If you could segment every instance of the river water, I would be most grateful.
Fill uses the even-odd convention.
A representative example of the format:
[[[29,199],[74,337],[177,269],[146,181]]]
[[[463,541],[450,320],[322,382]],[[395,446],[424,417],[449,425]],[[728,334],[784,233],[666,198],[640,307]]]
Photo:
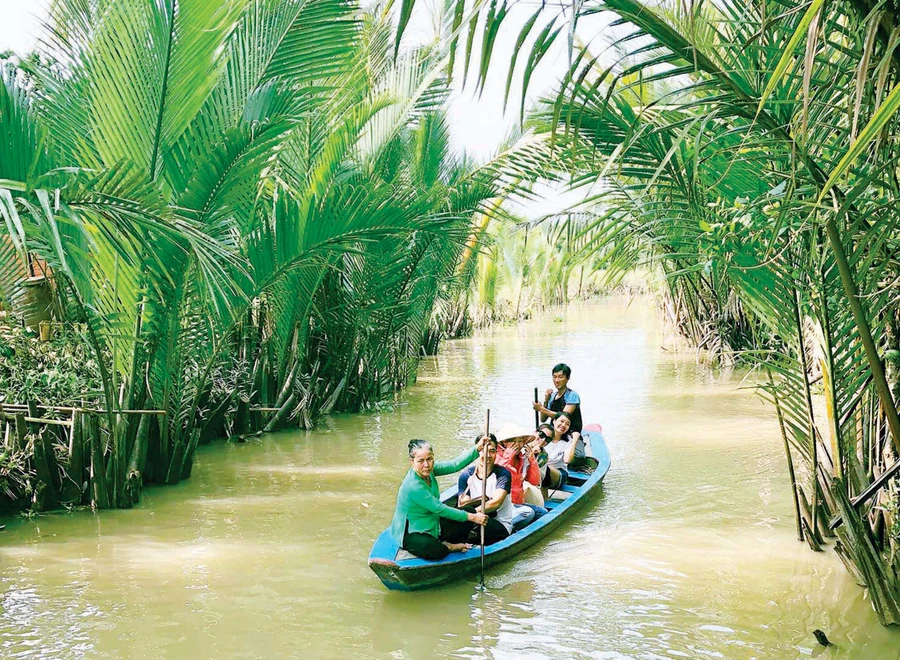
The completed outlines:
[[[780,436],[770,410],[742,385],[739,375],[703,367],[691,351],[673,349],[650,301],[613,299],[573,306],[512,327],[498,327],[469,339],[445,343],[441,355],[423,362],[418,383],[376,412],[332,417],[314,432],[284,431],[244,444],[220,443],[201,448],[190,480],[173,487],[148,489],[140,506],[130,511],[61,513],[10,522],[0,538],[0,657],[7,658],[579,658],[900,658],[900,632],[883,628],[833,552],[814,553],[796,540]],[[489,406],[494,422],[533,423],[529,403],[533,386],[549,387],[551,366],[561,360],[573,366],[571,385],[582,397],[586,420],[602,423],[613,460],[601,494],[553,538],[488,573],[484,594],[473,581],[413,594],[387,592],[365,563],[372,542],[390,521],[397,488],[408,466],[404,447],[411,436],[433,439],[439,458],[454,455],[475,435]],[[810,632],[823,628],[837,646],[823,651]]]

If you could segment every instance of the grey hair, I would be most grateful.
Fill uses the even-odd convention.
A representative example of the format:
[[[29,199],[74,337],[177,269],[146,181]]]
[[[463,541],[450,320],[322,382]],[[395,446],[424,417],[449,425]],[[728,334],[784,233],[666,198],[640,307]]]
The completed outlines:
[[[408,447],[409,457],[412,459],[417,451],[421,449],[425,449],[429,451],[433,451],[431,443],[425,440],[421,439],[413,439],[408,443]]]

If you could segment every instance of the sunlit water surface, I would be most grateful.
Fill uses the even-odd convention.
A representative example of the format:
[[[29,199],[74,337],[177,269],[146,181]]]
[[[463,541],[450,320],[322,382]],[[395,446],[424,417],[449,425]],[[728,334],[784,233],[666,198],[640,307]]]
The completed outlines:
[[[499,327],[474,338],[445,344],[440,356],[423,362],[418,383],[379,412],[333,417],[314,432],[285,431],[245,444],[218,443],[200,449],[191,479],[174,487],[148,489],[140,506],[130,511],[81,512],[10,521],[0,536],[0,651],[2,658],[464,658],[898,658],[900,633],[880,627],[865,598],[831,551],[815,554],[796,541],[780,436],[770,410],[741,385],[740,376],[702,367],[691,352],[666,350],[667,338],[650,302],[614,300],[571,307],[513,327]],[[601,493],[577,519],[512,562],[489,571],[484,594],[471,581],[415,594],[387,592],[365,564],[371,543],[390,521],[398,485],[406,470],[405,445],[412,436],[433,439],[439,457],[451,457],[470,441],[489,406],[494,420],[531,424],[529,402],[533,386],[548,387],[551,366],[563,360],[574,368],[571,386],[582,395],[586,420],[602,422],[613,459]],[[838,646],[824,651],[815,644],[811,630],[823,628]]]

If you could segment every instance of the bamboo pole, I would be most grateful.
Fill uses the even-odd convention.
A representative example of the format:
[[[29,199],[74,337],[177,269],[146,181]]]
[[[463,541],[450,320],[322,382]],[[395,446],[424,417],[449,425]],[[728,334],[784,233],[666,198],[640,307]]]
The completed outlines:
[[[79,412],[88,412],[102,414],[107,414],[111,411],[102,408],[54,406],[36,404],[36,408],[49,411],[70,413]],[[139,415],[149,415],[166,416],[168,411],[162,410],[122,409],[115,409],[110,412],[116,414]],[[3,403],[0,407],[0,413],[4,407],[16,412],[25,410],[29,410],[29,406],[25,404],[19,404]]]
[[[25,417],[25,421],[31,423],[38,424],[42,424],[52,426],[69,427],[73,426],[71,420],[58,420],[39,418]]]
[[[167,416],[167,411],[163,410],[153,410],[131,409],[117,409],[113,410],[99,409],[84,409],[86,410],[100,414],[105,414],[109,413],[127,415],[144,415]]]
[[[486,455],[489,442],[484,442],[482,449],[482,483],[481,512],[486,514],[485,506],[486,504],[486,482],[487,478],[486,467]],[[480,587],[483,591],[485,587],[484,574],[485,552],[485,525],[479,525],[480,531]],[[489,437],[490,419],[490,410],[487,408],[485,423],[485,437]]]
[[[23,420],[28,423],[37,425],[41,424],[53,426],[71,427],[72,423],[71,420],[59,420],[34,417],[22,414]],[[16,418],[22,413],[17,413],[13,415],[6,413],[0,412],[0,419],[4,419],[10,417]]]
[[[39,404],[36,404],[38,408],[45,410],[70,413],[79,409],[75,407],[55,406]],[[0,409],[5,408],[18,411],[21,410],[28,410],[28,404],[20,404],[5,402],[0,407]]]

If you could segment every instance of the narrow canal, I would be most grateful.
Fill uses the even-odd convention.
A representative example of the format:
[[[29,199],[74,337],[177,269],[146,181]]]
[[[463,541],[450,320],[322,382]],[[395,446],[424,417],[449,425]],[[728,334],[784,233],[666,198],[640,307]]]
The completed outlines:
[[[819,655],[811,630],[821,627],[836,644],[822,658],[896,658],[900,652],[900,632],[883,629],[832,551],[815,554],[796,541],[780,437],[770,410],[741,385],[740,375],[699,366],[692,352],[671,350],[651,302],[614,300],[568,307],[514,327],[499,327],[471,339],[446,343],[440,356],[423,362],[418,383],[377,412],[331,418],[314,432],[281,432],[242,445],[219,443],[200,450],[191,479],[173,487],[150,489],[138,509],[126,511],[62,513],[9,522],[0,539],[0,658],[563,658],[793,658]],[[387,593],[365,564],[372,541],[390,521],[398,485],[407,467],[405,445],[412,436],[433,439],[439,457],[449,457],[471,441],[488,406],[498,426],[505,420],[529,425],[532,387],[549,387],[551,366],[562,360],[574,367],[570,384],[583,398],[586,421],[602,423],[613,459],[602,494],[556,536],[488,574],[486,593],[478,593],[472,581],[417,594]]]

